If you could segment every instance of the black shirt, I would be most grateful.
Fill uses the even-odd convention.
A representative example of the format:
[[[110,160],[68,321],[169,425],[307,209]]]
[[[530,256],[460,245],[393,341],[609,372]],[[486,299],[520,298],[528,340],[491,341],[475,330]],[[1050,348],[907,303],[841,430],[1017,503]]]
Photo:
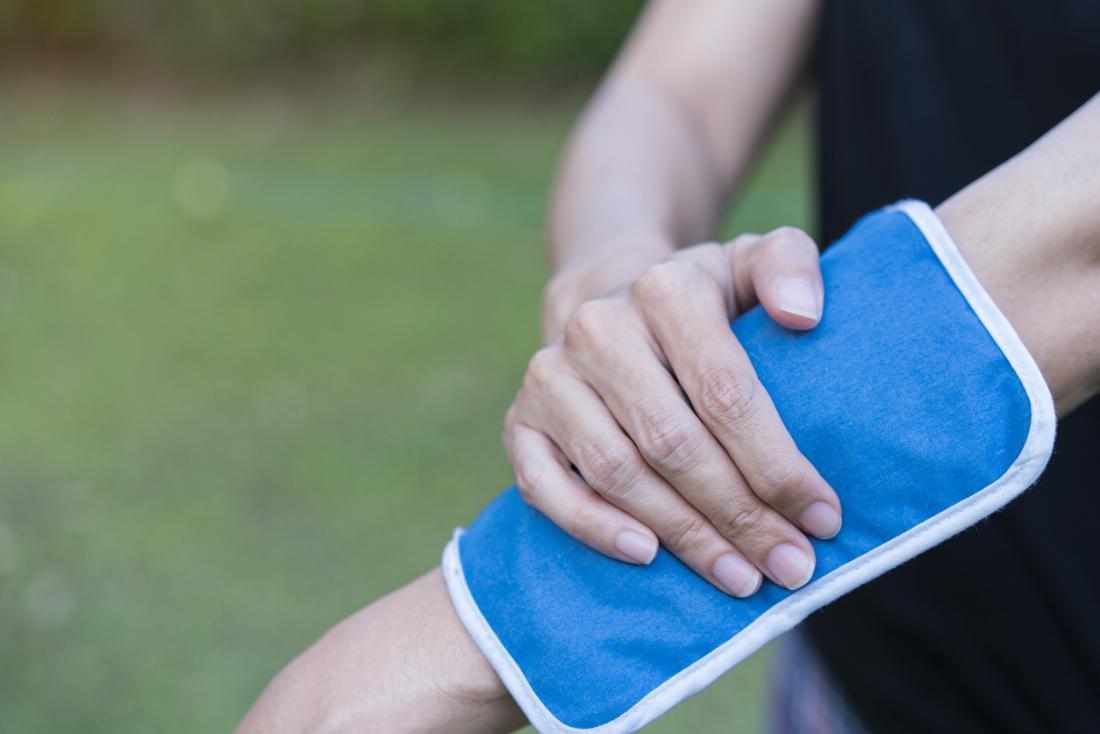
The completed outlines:
[[[1054,458],[1038,485],[986,521],[819,611],[805,627],[849,703],[873,732],[1100,732],[1100,400],[1094,399],[1060,423]],[[1026,147],[1100,90],[1100,0],[826,0],[819,42],[819,181],[822,240],[833,241],[863,213],[903,197],[918,197],[934,205]]]

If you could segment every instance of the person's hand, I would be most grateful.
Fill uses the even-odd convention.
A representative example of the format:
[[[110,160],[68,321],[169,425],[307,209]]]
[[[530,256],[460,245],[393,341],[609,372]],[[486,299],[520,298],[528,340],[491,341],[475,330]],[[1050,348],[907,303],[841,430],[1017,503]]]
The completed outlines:
[[[660,236],[628,235],[609,241],[604,241],[598,249],[584,260],[559,269],[549,281],[543,291],[541,308],[543,344],[550,344],[561,338],[567,320],[580,304],[595,297],[606,295],[628,285],[650,267],[674,255],[677,249],[670,241]]]
[[[815,564],[813,549],[803,532],[825,539],[837,534],[842,520],[837,495],[796,447],[728,322],[758,301],[777,322],[791,329],[811,329],[819,322],[824,302],[816,243],[800,229],[783,228],[762,236],[746,234],[724,245],[709,243],[682,250],[610,295],[582,302],[565,321],[563,337],[533,355],[520,390],[506,417],[503,438],[520,490],[527,501],[580,541],[611,557],[641,565],[653,561],[659,542],[703,577],[732,595],[749,596],[759,588],[763,574],[784,588],[798,588],[810,578]]]

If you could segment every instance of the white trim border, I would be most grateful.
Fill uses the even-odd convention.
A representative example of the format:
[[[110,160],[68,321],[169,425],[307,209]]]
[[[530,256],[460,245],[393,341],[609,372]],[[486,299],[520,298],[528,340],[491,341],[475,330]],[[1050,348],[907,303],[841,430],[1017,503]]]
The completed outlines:
[[[1031,410],[1030,431],[1019,456],[1002,476],[987,487],[915,527],[842,566],[778,602],[731,639],[664,682],[615,719],[595,727],[581,729],[566,725],[552,714],[534,692],[527,678],[487,623],[468,588],[460,560],[459,545],[463,530],[459,527],[443,552],[442,569],[451,598],[463,624],[536,730],[542,734],[629,734],[648,724],[686,698],[705,687],[774,638],[795,626],[813,611],[934,546],[1001,508],[1035,482],[1049,459],[1053,447],[1056,419],[1052,396],[1036,364],[1016,332],[971,271],[940,220],[926,203],[907,199],[888,208],[906,214],[920,230],[948,274],[1012,366],[1028,395]]]

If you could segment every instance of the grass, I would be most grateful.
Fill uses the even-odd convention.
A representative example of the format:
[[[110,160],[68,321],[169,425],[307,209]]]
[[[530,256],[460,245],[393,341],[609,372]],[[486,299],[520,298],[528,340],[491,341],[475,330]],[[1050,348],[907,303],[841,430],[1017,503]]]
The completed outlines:
[[[266,97],[189,103],[106,91],[10,86],[0,95],[0,406],[0,731],[202,732],[229,730],[279,667],[341,617],[434,565],[453,525],[467,522],[511,477],[499,443],[499,424],[537,339],[537,296],[545,277],[540,233],[548,179],[576,105],[528,106],[503,99],[472,108]],[[787,129],[729,224],[730,231],[805,222],[807,210],[804,127]],[[754,731],[762,708],[764,662],[759,655],[652,727],[652,732]]]

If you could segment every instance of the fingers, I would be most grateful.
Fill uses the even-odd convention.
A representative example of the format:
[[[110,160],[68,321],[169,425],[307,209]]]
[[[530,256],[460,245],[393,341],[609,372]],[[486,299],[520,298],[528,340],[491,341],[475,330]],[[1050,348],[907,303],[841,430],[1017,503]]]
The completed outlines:
[[[672,276],[682,279],[675,308],[660,307],[640,288],[635,290],[646,321],[699,418],[732,459],[758,498],[806,531],[821,538],[833,537],[840,528],[840,507],[837,495],[796,447],[763,386],[759,382],[750,360],[730,329],[721,308],[724,295],[694,277],[689,266],[672,271]],[[802,563],[789,549],[779,553],[777,563],[789,570]],[[809,543],[792,543],[812,559]]]
[[[662,393],[652,385],[658,378],[623,388],[640,397],[620,420],[641,448],[653,441],[653,430],[645,427],[651,423],[661,427],[658,437],[674,436],[675,454],[660,448],[648,457],[668,481],[687,496],[740,550],[776,583],[794,589],[808,581],[815,563],[813,549],[799,528],[818,534],[824,526],[819,508],[809,513],[809,529],[801,518],[815,501],[833,502],[826,509],[839,508],[835,495],[797,450],[772,407],[770,416],[763,411],[743,428],[719,422],[724,431],[715,431],[715,422],[707,411],[718,409],[715,378],[732,374],[748,399],[768,401],[765,391],[758,385],[748,357],[733,336],[726,319],[720,285],[698,267],[698,261],[673,261],[637,280],[631,294],[671,368],[695,409],[677,412],[647,396],[672,393],[668,387]],[[775,482],[776,467],[790,464],[801,473]],[[614,387],[600,385],[600,394],[607,400],[614,394]],[[606,374],[610,368],[600,364],[592,372]],[[675,298],[665,298],[664,293],[677,293]],[[690,447],[692,455],[686,458],[685,446]],[[827,528],[827,537],[835,533],[835,528]],[[642,425],[635,433],[630,426]],[[752,434],[767,429],[763,436]]]
[[[630,328],[627,314],[607,313],[601,318],[591,317],[592,323],[610,325],[601,330],[592,327],[567,329],[566,344],[571,363],[589,382],[649,466],[705,516],[713,528],[775,582],[788,587],[804,582],[805,569],[800,567],[794,573],[781,564],[767,562],[772,549],[785,543],[797,545],[805,555],[813,553],[801,532],[757,498],[723,448],[691,410],[676,383],[638,331]],[[673,531],[677,518],[659,517],[648,524],[659,534]],[[616,304],[593,302],[587,310],[616,309]],[[582,323],[590,316],[580,313]]]
[[[578,305],[559,327],[565,336],[533,357],[522,388],[506,419],[505,442],[524,498],[572,535],[602,553],[632,563],[648,563],[655,557],[657,540],[703,577],[737,597],[755,593],[765,575],[781,586],[797,589],[812,576],[816,558],[804,532],[826,539],[840,530],[840,505],[835,493],[797,448],[729,326],[730,317],[759,300],[774,320],[792,329],[812,329],[822,317],[823,291],[817,248],[807,234],[784,228],[763,236],[745,235],[727,245],[699,245],[645,271],[628,290]]]
[[[820,321],[823,310],[824,292],[817,245],[804,231],[792,227],[782,227],[762,236],[750,235],[739,237],[727,245],[735,281],[734,287],[739,299],[742,309],[751,306],[753,300],[758,300],[771,317],[779,323],[791,329],[804,330],[812,328]]]
[[[508,453],[516,469],[517,486],[525,499],[571,535],[599,552],[626,562],[645,565],[652,561],[658,550],[658,540],[649,528],[601,498],[569,468],[568,462],[548,437],[526,426],[517,425],[509,432]]]
[[[529,472],[526,467],[540,461],[521,431],[512,431],[511,451],[520,486],[529,502],[571,533],[594,548],[620,559],[624,554],[614,546],[614,532],[605,525],[617,522],[608,515],[598,515],[592,500],[612,504],[653,530],[667,549],[697,573],[734,596],[745,596],[756,592],[762,580],[761,574],[712,526],[702,514],[648,466],[597,395],[580,378],[566,379],[560,370],[541,386],[548,389],[529,392],[532,397],[538,396],[537,405],[524,405],[522,395],[512,420],[521,423],[532,417],[545,434],[546,441],[556,446],[576,466],[589,490],[586,509],[580,510],[582,495],[572,482],[563,496],[556,496],[564,485],[558,472]],[[614,528],[637,529],[618,521]],[[548,368],[542,366],[534,370],[536,376]],[[603,520],[605,528],[595,528]]]

